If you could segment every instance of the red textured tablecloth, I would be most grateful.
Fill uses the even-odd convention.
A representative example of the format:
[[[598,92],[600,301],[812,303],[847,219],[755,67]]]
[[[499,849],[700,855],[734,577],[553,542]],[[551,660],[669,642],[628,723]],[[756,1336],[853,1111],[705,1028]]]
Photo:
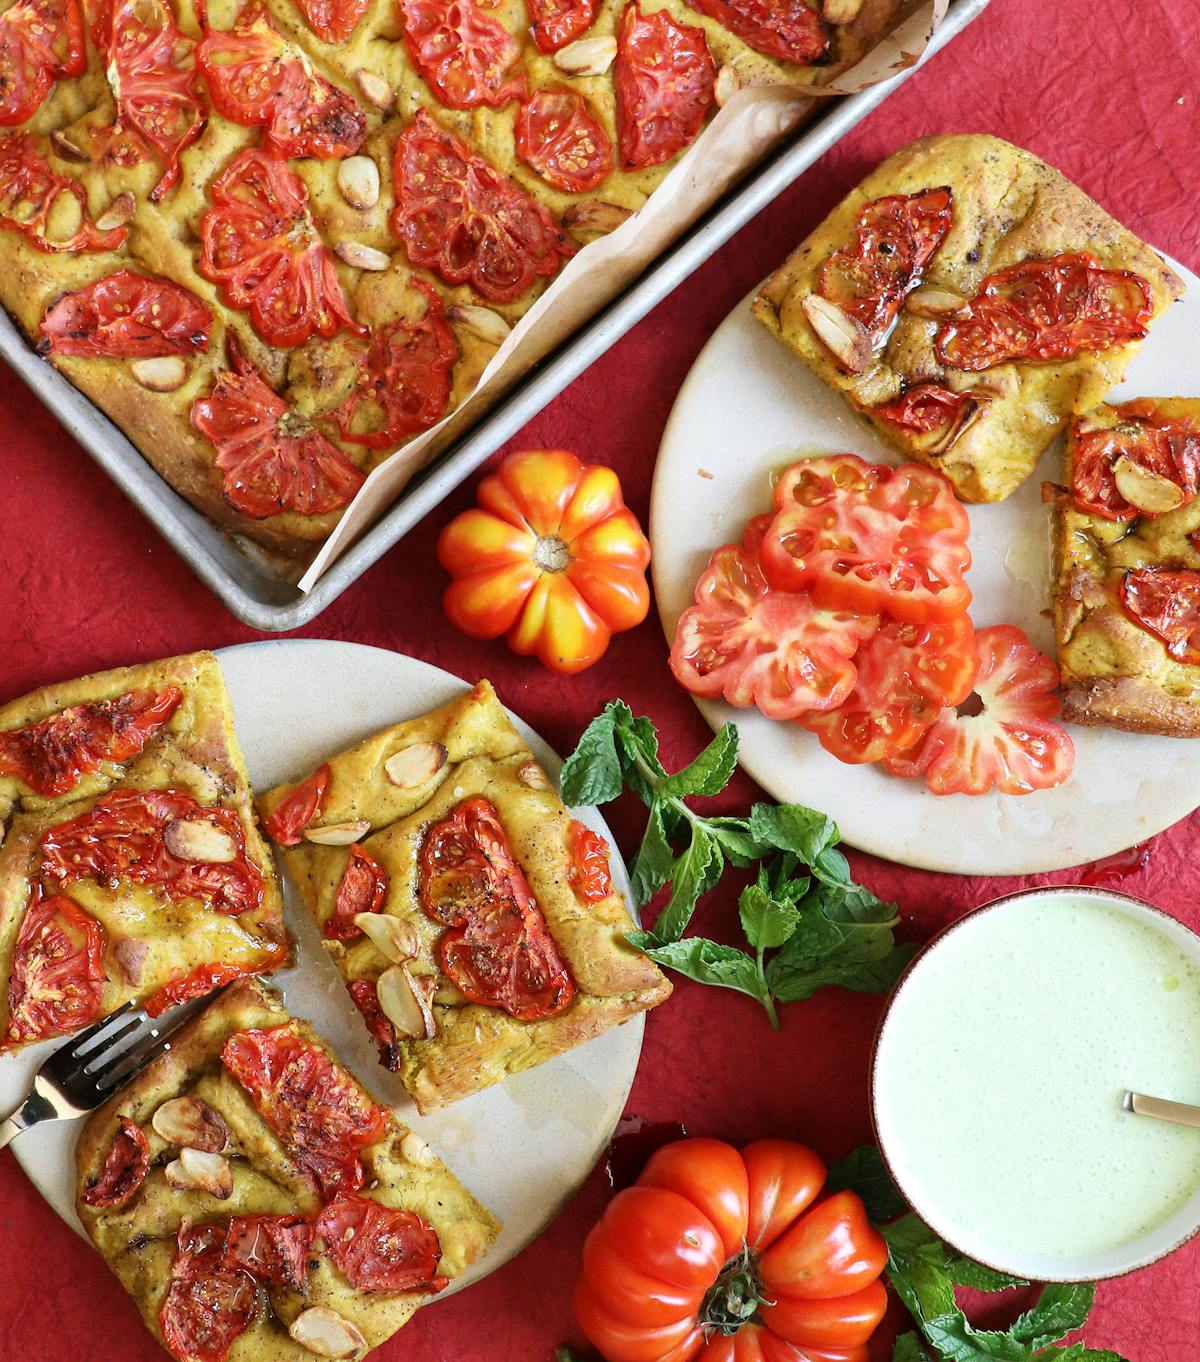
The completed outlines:
[[[995,132],[1045,157],[1156,246],[1200,270],[1200,3],[1196,0],[994,0],[992,8],[522,432],[515,446],[564,446],[618,468],[630,504],[645,517],[656,446],[674,395],[698,350],[724,315],[873,164],[914,136],[955,131]],[[51,679],[202,647],[218,647],[255,637],[228,613],[18,382],[0,368],[0,702]],[[865,1072],[880,1001],[831,989],[785,1009],[782,1034],[773,1034],[755,1003],[680,980],[674,998],[649,1019],[643,1057],[628,1109],[650,1121],[683,1121],[690,1131],[741,1141],[769,1134],[802,1138],[833,1160],[870,1137]],[[564,682],[492,645],[469,642],[448,629],[438,609],[443,580],[432,553],[437,529],[470,499],[467,487],[421,525],[305,633],[405,650],[467,678],[492,676],[505,700],[565,752],[603,700],[619,694],[659,723],[668,764],[685,761],[709,736],[703,721],[666,670],[666,649],[654,615],[588,673]],[[160,1362],[163,1356],[103,1263],[46,1208],[8,1151],[0,1157],[0,1358],[5,1362]],[[609,1192],[599,1169],[536,1244],[470,1291],[429,1308],[375,1355],[382,1362],[547,1362],[563,1341],[581,1343],[568,1302],[583,1239]],[[1199,1241],[1145,1271],[1102,1285],[1086,1338],[1139,1362],[1193,1362],[1200,1354]],[[854,872],[878,893],[899,900],[914,939],[1021,881],[941,877],[854,855]],[[1200,926],[1195,845],[1200,820],[1195,816],[1157,838],[1151,863],[1122,886]],[[736,909],[732,894],[717,892],[703,908],[696,926],[719,934]],[[642,824],[636,807],[608,809],[623,849],[630,851]],[[734,792],[740,805],[756,793],[740,776]]]

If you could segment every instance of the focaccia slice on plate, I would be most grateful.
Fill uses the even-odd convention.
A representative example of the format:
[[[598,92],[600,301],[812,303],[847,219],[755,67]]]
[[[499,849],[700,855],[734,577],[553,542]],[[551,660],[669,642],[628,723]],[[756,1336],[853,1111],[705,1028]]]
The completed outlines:
[[[665,1000],[671,987],[656,966],[625,943],[633,922],[609,875],[607,844],[566,810],[487,681],[446,706],[389,728],[331,759],[298,784],[271,790],[259,801],[266,829],[282,848],[283,859],[380,1048],[381,1062],[398,1073],[423,1114],[552,1057]]]
[[[370,1097],[305,1022],[291,1018],[274,991],[256,980],[234,984],[176,1035],[172,1048],[117,1093],[85,1124],[76,1149],[77,1210],[93,1242],[135,1302],[148,1327],[180,1362],[310,1362],[313,1357],[357,1359],[392,1335],[423,1303],[485,1253],[500,1228],[418,1135]]]
[[[1200,469],[1200,398],[1140,399],[1117,406],[1102,405],[1072,423],[1067,444],[1063,486],[1054,493],[1054,606],[1065,717],[1078,723],[1181,737],[1200,737],[1200,501],[1196,492]]]
[[[853,189],[762,288],[753,312],[891,445],[947,474],[964,501],[991,502],[1005,498],[1025,479],[1072,415],[1092,408],[1120,379],[1151,323],[1182,292],[1182,284],[1156,253],[1058,172],[1030,153],[993,136],[966,134],[924,138],[900,149]]]
[[[0,1050],[76,1031],[133,998],[155,1013],[237,977],[274,969],[288,957],[288,943],[275,864],[257,829],[248,778],[234,733],[228,696],[216,657],[204,652],[54,684],[0,708],[0,815],[8,821],[0,851]]]

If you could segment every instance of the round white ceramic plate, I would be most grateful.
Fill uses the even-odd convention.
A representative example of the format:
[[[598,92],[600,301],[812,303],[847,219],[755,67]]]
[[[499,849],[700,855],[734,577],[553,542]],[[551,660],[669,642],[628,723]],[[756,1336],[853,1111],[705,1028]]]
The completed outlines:
[[[1132,846],[1190,813],[1200,802],[1200,741],[1134,735],[1101,728],[1071,727],[1077,755],[1072,777],[1057,789],[1022,796],[932,796],[921,781],[897,779],[874,767],[842,764],[803,729],[718,702],[696,700],[713,729],[731,718],[739,725],[741,765],[777,800],[812,805],[834,817],[849,844],[902,864],[960,874],[1024,874],[1080,865]],[[770,508],[773,479],[798,456],[848,450],[880,463],[898,460],[852,413],[848,405],[750,315],[748,298],[728,316],[699,355],[675,403],[660,449],[652,492],[651,531],[655,593],[669,639],[714,546],[739,539],[748,518]],[[1040,500],[1041,482],[1061,476],[1062,441],[1057,441],[1018,492],[996,505],[970,506],[972,616],[977,626],[1013,622],[1041,649],[1054,655],[1053,623],[1042,613],[1049,606],[1050,513]],[[1200,339],[1200,280],[1176,264],[1188,292],[1155,325],[1114,397],[1200,395],[1200,372],[1194,358]]]
[[[310,1021],[360,1079],[427,1139],[471,1192],[501,1220],[504,1229],[491,1251],[450,1289],[460,1289],[507,1262],[545,1228],[592,1170],[623,1109],[640,1055],[644,1023],[641,1015],[588,1044],[461,1101],[430,1117],[419,1117],[398,1078],[384,1070],[337,971],[321,946],[319,933],[290,884],[285,884],[287,920],[297,945],[297,965],[270,977],[293,1013]],[[261,642],[223,650],[219,656],[233,704],[236,728],[254,787],[262,790],[314,768],[322,759],[386,726],[441,705],[466,689],[465,683],[445,671],[393,652],[342,642],[298,639]],[[79,1122],[58,1122],[35,1128],[17,1137],[11,1148],[33,1182],[55,1210],[82,1234],[74,1209],[73,1151]],[[53,1041],[0,1060],[0,1111],[6,1112],[20,1101],[31,1074]],[[518,720],[517,726],[552,779],[562,762],[536,734]],[[619,855],[610,862],[616,884],[633,903]],[[594,808],[575,814],[613,842]]]

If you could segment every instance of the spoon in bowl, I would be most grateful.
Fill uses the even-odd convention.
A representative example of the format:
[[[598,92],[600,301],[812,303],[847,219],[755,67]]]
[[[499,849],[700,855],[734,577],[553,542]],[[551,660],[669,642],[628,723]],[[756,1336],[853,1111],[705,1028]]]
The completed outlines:
[[[1126,1111],[1136,1114],[1187,1126],[1200,1128],[1200,1106],[1168,1100],[1129,1091],[1125,1091],[1122,1101],[1122,1108]]]

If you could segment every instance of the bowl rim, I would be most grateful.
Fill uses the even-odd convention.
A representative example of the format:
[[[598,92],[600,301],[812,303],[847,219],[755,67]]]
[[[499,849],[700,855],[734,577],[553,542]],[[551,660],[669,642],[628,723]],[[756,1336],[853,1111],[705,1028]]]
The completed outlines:
[[[888,1174],[911,1210],[954,1250],[990,1269],[1006,1275],[1023,1276],[1023,1271],[968,1251],[926,1217],[902,1183],[890,1158],[881,1134],[878,1113],[877,1083],[880,1043],[897,1001],[915,971],[937,946],[966,923],[985,913],[1016,900],[1058,896],[1066,894],[1122,902],[1148,917],[1163,919],[1171,928],[1191,938],[1194,946],[1194,962],[1200,969],[1200,932],[1153,904],[1115,889],[1085,884],[1041,885],[1009,892],[986,901],[939,928],[919,949],[903,970],[892,990],[875,1028],[868,1077],[868,1107],[875,1142]],[[1158,1262],[1200,1235],[1200,1210],[1198,1206],[1194,1226],[1172,1243],[1120,1266],[1079,1275],[1040,1274],[1029,1279],[1047,1283],[1066,1284],[1105,1280],[1123,1276]]]

